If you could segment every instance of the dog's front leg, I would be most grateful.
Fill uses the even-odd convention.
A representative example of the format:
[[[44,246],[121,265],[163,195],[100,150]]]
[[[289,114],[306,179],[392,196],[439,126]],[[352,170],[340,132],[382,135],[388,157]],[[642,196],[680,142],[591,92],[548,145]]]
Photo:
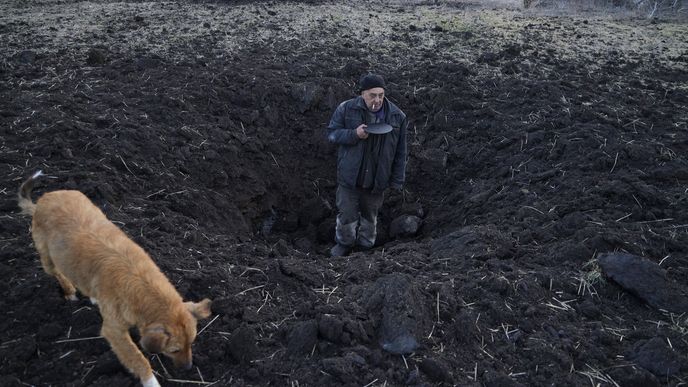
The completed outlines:
[[[128,330],[119,325],[103,323],[101,334],[110,344],[112,349],[121,363],[131,372],[139,378],[144,387],[160,387],[159,383],[153,374],[150,364],[146,358],[131,339]]]

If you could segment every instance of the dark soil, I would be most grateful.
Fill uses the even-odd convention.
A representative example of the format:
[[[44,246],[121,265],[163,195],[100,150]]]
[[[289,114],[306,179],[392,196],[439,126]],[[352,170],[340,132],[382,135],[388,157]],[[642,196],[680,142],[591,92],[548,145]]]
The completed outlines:
[[[138,2],[2,1],[0,5],[0,276],[0,385],[125,386],[139,383],[118,362],[99,333],[101,317],[87,299],[71,304],[62,298],[56,281],[42,272],[30,238],[29,220],[17,214],[16,191],[22,180],[40,168],[50,176],[36,188],[36,195],[56,189],[80,189],[149,253],[186,299],[213,298],[213,317],[200,322],[192,372],[177,371],[166,359],[150,358],[163,385],[398,385],[579,386],[583,385],[674,386],[688,383],[688,322],[686,315],[655,309],[602,275],[596,256],[620,250],[659,263],[681,298],[688,289],[688,27],[683,22],[594,13],[520,11],[516,2],[486,10],[465,2],[293,2]],[[325,126],[338,103],[354,95],[355,82],[366,70],[382,73],[388,81],[388,96],[410,116],[408,181],[403,194],[389,193],[381,215],[379,247],[334,260],[326,254],[333,240],[336,149],[325,141]],[[398,240],[389,236],[389,224],[401,214],[421,217],[420,232]]]

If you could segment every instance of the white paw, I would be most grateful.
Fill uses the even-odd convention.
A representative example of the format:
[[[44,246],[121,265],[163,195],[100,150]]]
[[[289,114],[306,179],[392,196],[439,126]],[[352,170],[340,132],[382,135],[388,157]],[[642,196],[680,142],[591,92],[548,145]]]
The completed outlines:
[[[97,305],[97,299],[96,299],[92,297],[90,297],[90,300],[93,305]]]
[[[78,301],[78,299],[76,295],[74,294],[66,296],[65,295],[65,299],[69,301]]]
[[[143,387],[161,387],[154,375],[152,375],[149,379],[145,380],[142,380],[142,383]]]

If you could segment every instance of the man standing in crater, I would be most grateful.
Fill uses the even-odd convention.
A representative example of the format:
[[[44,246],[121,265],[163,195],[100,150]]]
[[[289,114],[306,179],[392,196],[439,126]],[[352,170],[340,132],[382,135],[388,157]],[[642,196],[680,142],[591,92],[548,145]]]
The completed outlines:
[[[376,238],[376,228],[378,213],[383,201],[385,191],[389,188],[401,191],[405,178],[407,151],[406,135],[407,127],[407,119],[405,114],[385,96],[386,85],[384,80],[380,75],[368,74],[361,77],[359,84],[360,95],[340,104],[334,113],[328,126],[328,141],[338,145],[336,203],[338,210],[336,225],[335,246],[330,249],[331,256],[346,256],[355,247],[366,251],[374,246]]]

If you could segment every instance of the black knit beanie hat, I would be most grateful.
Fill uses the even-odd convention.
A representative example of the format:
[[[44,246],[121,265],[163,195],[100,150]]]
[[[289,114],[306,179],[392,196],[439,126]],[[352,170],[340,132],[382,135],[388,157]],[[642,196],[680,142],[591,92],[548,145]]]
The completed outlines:
[[[385,88],[385,80],[379,75],[370,73],[361,77],[359,83],[360,92],[370,89],[378,87]]]

